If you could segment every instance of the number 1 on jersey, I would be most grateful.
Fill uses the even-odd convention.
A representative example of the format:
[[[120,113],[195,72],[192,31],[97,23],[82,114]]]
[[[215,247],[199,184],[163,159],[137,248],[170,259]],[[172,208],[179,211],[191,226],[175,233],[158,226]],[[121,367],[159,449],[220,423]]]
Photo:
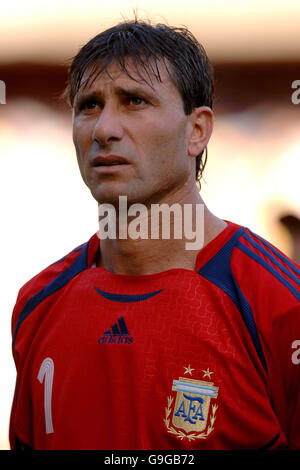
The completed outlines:
[[[52,359],[48,357],[49,358],[45,358],[41,365],[37,378],[42,385],[44,380],[44,407],[45,417],[46,435],[54,432],[52,420],[51,402],[53,381],[54,371],[54,363]]]

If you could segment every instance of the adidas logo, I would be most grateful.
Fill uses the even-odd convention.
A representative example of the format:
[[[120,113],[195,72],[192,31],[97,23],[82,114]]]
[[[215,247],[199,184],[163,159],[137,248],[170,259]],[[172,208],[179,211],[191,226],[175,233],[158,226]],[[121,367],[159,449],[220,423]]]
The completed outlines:
[[[131,344],[133,341],[133,337],[131,336],[130,335],[123,317],[121,317],[116,321],[118,322],[113,324],[111,330],[104,331],[104,335],[99,338],[98,341],[99,344]]]

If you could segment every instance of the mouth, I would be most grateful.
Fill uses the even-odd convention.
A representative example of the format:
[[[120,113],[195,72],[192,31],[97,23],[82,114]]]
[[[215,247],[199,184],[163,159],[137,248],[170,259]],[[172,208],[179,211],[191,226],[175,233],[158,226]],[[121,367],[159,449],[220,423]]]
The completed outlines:
[[[93,169],[99,171],[105,172],[110,171],[115,171],[123,169],[127,166],[129,166],[129,164],[122,162],[112,162],[110,163],[106,162],[104,163],[99,163],[93,166]]]
[[[97,166],[95,167],[103,166],[107,166],[122,165],[127,164],[123,162],[114,162],[110,163],[106,162],[104,163],[100,163],[93,166]]]
[[[105,156],[101,155],[94,157],[91,161],[91,166],[93,171],[100,176],[119,175],[119,176],[128,169],[132,166],[128,160],[125,157],[117,155],[111,155],[113,154]]]
[[[127,161],[124,157],[117,155],[111,155],[113,154],[105,156],[100,155],[93,158],[92,162],[92,166],[95,167],[109,167],[123,165],[129,164],[128,159]]]

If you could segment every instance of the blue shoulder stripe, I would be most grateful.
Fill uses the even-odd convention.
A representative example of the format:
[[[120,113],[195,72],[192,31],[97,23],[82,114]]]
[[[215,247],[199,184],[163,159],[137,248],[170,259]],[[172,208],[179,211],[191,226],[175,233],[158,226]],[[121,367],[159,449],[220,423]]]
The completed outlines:
[[[248,247],[239,241],[237,244],[237,247],[246,254],[264,267],[271,273],[288,288],[293,295],[300,301],[300,294],[294,286],[288,281],[277,271],[266,261],[260,256],[253,251]]]
[[[36,294],[29,298],[19,315],[13,335],[13,349],[15,342],[17,333],[19,328],[22,323],[39,304],[45,299],[63,287],[73,278],[79,273],[88,267],[87,264],[87,259],[88,241],[83,246],[82,251],[73,263],[64,271],[60,274]]]
[[[300,278],[296,276],[292,273],[281,263],[271,254],[264,248],[256,242],[253,239],[249,234],[245,233],[242,236],[250,242],[252,246],[256,248],[279,268],[298,285],[300,286]],[[298,269],[294,266],[294,273]],[[281,256],[282,260],[283,256]],[[275,252],[275,250],[272,251]],[[285,262],[287,265],[286,261]],[[299,273],[300,275],[300,270]]]
[[[53,265],[58,263],[62,261],[69,255],[72,253],[79,251],[84,247],[85,243],[83,244],[82,244],[76,248],[74,249],[68,254],[56,261],[57,262],[52,263]]]
[[[233,249],[239,243],[238,240],[247,228],[241,227],[210,261],[207,262],[198,272],[199,274],[213,283],[223,290],[231,299],[234,303],[239,311],[247,328],[264,369],[268,372],[266,363],[260,342],[252,310],[248,301],[242,292],[232,272],[230,262]]]
[[[287,265],[297,274],[300,275],[300,269],[298,269],[295,265],[288,257],[284,255],[278,250],[265,240],[261,237],[256,234],[255,234],[248,229],[251,234],[258,239],[267,247],[279,258]]]

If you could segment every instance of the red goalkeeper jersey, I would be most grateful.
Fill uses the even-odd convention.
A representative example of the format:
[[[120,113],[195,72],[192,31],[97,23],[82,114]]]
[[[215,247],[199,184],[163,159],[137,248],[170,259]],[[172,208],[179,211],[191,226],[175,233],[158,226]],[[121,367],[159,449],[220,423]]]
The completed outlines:
[[[87,242],[41,272],[20,289],[12,318],[13,353],[17,371],[17,379],[10,426],[11,448],[17,448],[20,442],[35,449],[205,449],[240,449],[283,448],[300,449],[300,288],[300,268],[272,245],[245,228],[229,222],[225,229],[198,253],[195,270],[173,269],[150,275],[135,276],[114,274],[92,266],[100,245],[97,233]]]

